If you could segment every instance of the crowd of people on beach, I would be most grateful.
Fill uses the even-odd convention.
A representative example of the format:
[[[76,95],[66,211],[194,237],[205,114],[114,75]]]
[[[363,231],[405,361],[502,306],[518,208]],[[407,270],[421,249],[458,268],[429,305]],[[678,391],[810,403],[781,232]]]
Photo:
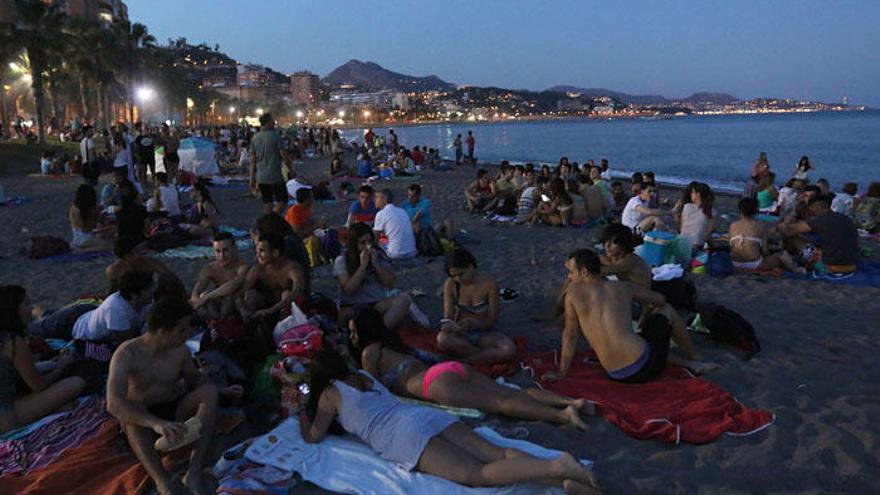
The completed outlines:
[[[595,475],[569,454],[543,461],[516,450],[496,447],[446,411],[398,401],[398,397],[585,429],[596,407],[583,399],[562,396],[536,387],[514,390],[483,375],[483,367],[515,360],[518,344],[497,326],[504,290],[457,238],[452,215],[440,219],[419,182],[409,182],[404,200],[382,182],[384,171],[413,180],[423,171],[474,165],[476,178],[463,190],[462,208],[491,220],[527,226],[601,227],[601,250],[577,249],[563,262],[567,273],[552,311],[539,319],[564,319],[558,367],[540,377],[548,382],[566,379],[581,335],[589,342],[611,381],[642,384],[655,379],[669,362],[703,375],[719,366],[702,360],[676,307],[652,285],[652,265],[638,254],[639,245],[651,243],[656,232],[671,231],[686,248],[688,260],[704,251],[728,252],[733,266],[747,270],[820,270],[846,274],[858,269],[858,229],[875,233],[880,225],[880,183],[871,184],[863,198],[851,183],[835,196],[821,180],[809,185],[810,162],[805,156],[784,188],[777,190],[765,154],[756,162],[746,195],[738,203],[740,218],[719,233],[714,191],[704,182],[691,182],[676,201],[662,197],[653,172],[633,173],[630,185],[614,178],[607,158],[578,164],[563,156],[555,167],[502,162],[494,174],[476,166],[474,135],[455,137],[455,162],[442,162],[438,149],[402,146],[393,130],[383,137],[370,128],[361,144],[344,142],[337,130],[326,128],[276,129],[272,114],[262,114],[259,129],[237,126],[190,129],[115,126],[99,148],[91,126],[71,126],[70,137],[79,138],[81,155],[60,168],[49,155],[40,170],[81,174],[84,178],[68,211],[74,249],[114,252],[116,258],[106,269],[107,286],[98,300],[79,301],[52,312],[35,312],[24,286],[0,286],[0,433],[19,428],[65,407],[82,393],[105,393],[107,411],[118,419],[134,452],[161,493],[211,492],[204,474],[219,407],[248,401],[250,381],[209,378],[202,360],[194,360],[189,343],[200,332],[199,350],[220,352],[247,373],[281,347],[276,330],[302,312],[324,333],[322,351],[296,349],[291,355],[308,365],[308,387],[290,407],[298,414],[304,441],[319,442],[339,426],[368,443],[384,460],[470,486],[498,486],[527,481],[561,486],[569,493],[598,493]],[[206,182],[190,179],[178,169],[180,139],[193,135],[214,141],[223,172],[240,175],[263,206],[249,233],[256,255],[252,265],[240,258],[236,235],[222,228],[222,215]],[[442,316],[437,323],[419,308],[416,292],[399,288],[396,267],[420,255],[446,255]],[[215,259],[203,266],[196,281],[185,281],[146,250],[160,250],[163,242],[179,237],[194,241],[209,239]],[[320,198],[348,198],[343,183],[362,178],[344,224],[333,225],[315,215]],[[179,482],[163,467],[156,439],[175,445],[194,445],[187,472]],[[73,346],[46,368],[32,358],[28,339],[72,340]],[[311,185],[296,174],[294,160],[323,155],[330,157],[329,180]],[[311,290],[320,265],[329,263],[338,293],[331,299]],[[414,329],[431,332],[431,349],[417,348],[403,338]],[[96,186],[105,170],[113,177],[98,193]],[[164,171],[156,170],[156,148],[160,146]],[[193,434],[192,417],[200,426],[200,435]],[[17,381],[26,383],[27,393],[18,392]],[[191,190],[189,207],[181,192]]]

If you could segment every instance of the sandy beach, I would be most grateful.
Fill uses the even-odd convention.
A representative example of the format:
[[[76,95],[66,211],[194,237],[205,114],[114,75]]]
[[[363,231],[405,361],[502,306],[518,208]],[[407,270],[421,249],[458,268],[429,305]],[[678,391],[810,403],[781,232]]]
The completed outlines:
[[[748,362],[736,351],[693,336],[705,359],[723,364],[707,378],[735,395],[744,405],[774,412],[775,424],[748,437],[725,436],[708,445],[673,445],[635,440],[601,418],[592,418],[585,433],[546,424],[486,418],[506,426],[523,425],[530,431],[528,439],[548,447],[568,450],[577,456],[592,459],[605,493],[750,494],[754,493],[875,494],[880,480],[880,340],[876,334],[880,315],[880,289],[833,286],[826,283],[741,275],[721,279],[694,275],[700,302],[717,302],[741,313],[754,324],[764,350]],[[470,246],[481,269],[494,274],[501,286],[518,290],[520,298],[503,306],[499,328],[514,337],[526,337],[533,348],[558,348],[562,323],[533,323],[528,316],[548,310],[565,273],[563,263],[570,250],[596,245],[600,227],[588,229],[498,225],[462,211],[463,188],[474,176],[474,168],[463,167],[451,172],[424,172],[418,182],[433,205],[435,222],[449,215],[480,244]],[[3,163],[0,178],[7,195],[27,195],[33,201],[23,206],[0,208],[0,271],[3,283],[25,285],[35,305],[50,309],[69,302],[84,294],[105,292],[107,285],[103,271],[113,258],[69,263],[42,263],[16,253],[30,235],[49,234],[70,238],[66,210],[81,179],[30,177],[25,172],[38,170],[38,164]],[[400,289],[422,288],[426,294],[418,302],[433,321],[440,319],[442,302],[439,291],[445,276],[442,258],[420,258],[396,268]],[[213,189],[223,224],[246,230],[260,213],[260,203],[243,189]],[[343,223],[353,195],[344,201],[316,205],[315,214],[336,225]],[[203,260],[163,259],[191,289]],[[297,166],[298,174],[313,183],[329,174],[326,159],[310,159]],[[327,296],[335,296],[337,289],[328,267],[321,267],[313,287]],[[399,202],[412,180],[387,181]],[[731,215],[734,198],[722,198],[719,210]],[[317,489],[298,487],[293,493],[324,493]],[[246,260],[253,260],[253,251],[243,253]]]

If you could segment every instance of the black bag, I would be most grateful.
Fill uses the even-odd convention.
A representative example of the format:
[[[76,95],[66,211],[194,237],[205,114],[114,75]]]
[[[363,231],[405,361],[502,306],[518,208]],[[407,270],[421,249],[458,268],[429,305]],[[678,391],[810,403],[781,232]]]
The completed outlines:
[[[683,277],[679,277],[674,279],[666,281],[652,281],[651,288],[654,291],[662,294],[673,308],[680,310],[696,311],[696,287],[694,282]]]
[[[416,238],[417,251],[419,255],[434,257],[444,255],[443,247],[439,237],[432,228],[422,228]]]
[[[732,345],[747,352],[745,359],[749,359],[761,350],[753,325],[737,312],[718,304],[709,303],[700,306],[699,315],[703,324],[709,331],[710,338],[721,343]]]

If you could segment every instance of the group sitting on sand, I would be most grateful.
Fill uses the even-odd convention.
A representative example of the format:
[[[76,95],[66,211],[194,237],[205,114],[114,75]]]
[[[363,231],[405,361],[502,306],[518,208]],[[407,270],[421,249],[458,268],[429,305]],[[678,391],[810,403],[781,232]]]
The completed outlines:
[[[199,349],[223,354],[243,369],[254,370],[279,349],[274,329],[302,312],[325,334],[321,350],[296,356],[308,365],[308,398],[297,411],[303,440],[319,443],[338,426],[367,443],[381,459],[472,487],[532,482],[561,487],[568,493],[600,493],[595,474],[567,452],[550,461],[489,443],[454,416],[427,404],[415,405],[400,398],[586,430],[597,406],[582,398],[563,396],[538,387],[511,388],[482,373],[488,365],[508,364],[517,359],[518,345],[503,326],[499,280],[455,240],[451,218],[437,222],[423,183],[408,183],[406,198],[397,202],[394,190],[362,184],[344,222],[335,228],[313,219],[316,207],[314,191],[302,186],[290,197],[284,183],[284,168],[292,168],[291,155],[327,153],[335,160],[346,160],[336,131],[301,132],[287,145],[268,112],[258,133],[247,132],[248,179],[263,208],[251,235],[256,255],[253,264],[240,257],[234,235],[220,230],[220,212],[206,184],[194,184],[190,213],[179,204],[178,176],[162,172],[132,178],[122,165],[99,200],[92,185],[81,185],[67,214],[77,248],[114,251],[117,257],[105,270],[108,286],[100,301],[80,301],[52,312],[35,314],[24,287],[0,285],[0,434],[68,408],[83,392],[105,390],[107,411],[118,420],[131,448],[161,494],[215,492],[205,472],[220,408],[250,400],[249,379],[238,384],[216,379],[195,361],[190,339],[200,331]],[[628,193],[620,182],[612,182],[607,160],[579,165],[562,158],[555,170],[502,163],[494,179],[482,168],[465,191],[466,208],[532,226],[603,225],[602,250],[576,249],[557,268],[568,272],[548,319],[563,317],[558,367],[538,377],[546,383],[567,379],[581,334],[589,344],[608,378],[625,385],[655,381],[669,363],[705,375],[720,365],[702,360],[681,316],[663,294],[652,290],[652,268],[635,252],[641,236],[655,230],[674,229],[692,250],[712,243],[718,216],[710,186],[693,182],[674,206],[660,197],[652,174],[637,174]],[[806,186],[795,194],[789,216],[770,222],[759,217],[760,199],[748,197],[739,202],[741,218],[729,226],[730,259],[740,268],[803,270],[797,259],[809,252],[811,264],[833,272],[854,271],[859,251],[853,215],[879,195],[872,184],[867,198],[841,206],[830,194]],[[155,219],[175,222],[189,239],[210,240],[214,259],[202,266],[195,281],[185,281],[146,251]],[[425,315],[410,287],[400,287],[399,267],[420,254],[433,237],[442,237],[447,248],[440,315]],[[405,174],[415,166],[434,166],[432,150],[404,149],[393,132],[386,141],[375,135],[366,137],[360,158],[393,153],[397,170]],[[74,342],[43,374],[27,347],[27,339],[38,337]],[[161,463],[164,453],[189,443],[193,447],[185,475],[179,480]],[[321,262],[332,264],[333,298],[322,297],[311,290]],[[407,342],[413,331],[430,342],[424,350]],[[116,154],[127,160],[125,138],[119,137]],[[19,379],[28,386],[24,394],[15,387]],[[471,136],[468,161],[475,161]],[[103,223],[111,213],[116,224]]]

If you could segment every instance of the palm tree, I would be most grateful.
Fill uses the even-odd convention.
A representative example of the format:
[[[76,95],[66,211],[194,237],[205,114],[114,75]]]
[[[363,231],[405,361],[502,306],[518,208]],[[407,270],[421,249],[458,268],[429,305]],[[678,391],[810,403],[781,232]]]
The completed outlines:
[[[134,86],[135,82],[135,73],[143,70],[146,66],[146,62],[149,58],[149,51],[155,47],[156,40],[154,36],[150,35],[146,26],[140,23],[131,23],[127,21],[122,21],[114,25],[114,33],[118,40],[118,44],[123,70],[125,89],[124,105],[130,122],[134,120],[134,110],[133,103],[135,92]]]
[[[46,71],[48,54],[61,35],[62,16],[55,3],[48,4],[40,0],[12,0],[13,9],[17,21],[14,30],[17,37],[21,39],[30,61],[33,94],[38,131],[38,143],[45,144],[45,133],[44,110],[45,103],[44,84],[44,72]]]
[[[6,105],[6,78],[8,63],[20,54],[22,48],[18,42],[11,29],[4,27],[0,32],[0,119],[2,119],[2,123],[0,123],[0,135],[9,136],[8,129],[9,117]]]
[[[100,57],[96,56],[95,48],[100,27],[80,16],[66,18],[64,29],[67,35],[68,42],[64,44],[64,58],[75,73],[78,85],[81,110],[80,117],[85,118],[93,116],[89,104],[92,94],[91,87],[95,82],[95,65],[100,63]]]

